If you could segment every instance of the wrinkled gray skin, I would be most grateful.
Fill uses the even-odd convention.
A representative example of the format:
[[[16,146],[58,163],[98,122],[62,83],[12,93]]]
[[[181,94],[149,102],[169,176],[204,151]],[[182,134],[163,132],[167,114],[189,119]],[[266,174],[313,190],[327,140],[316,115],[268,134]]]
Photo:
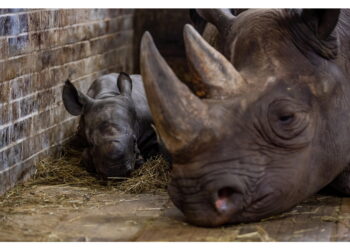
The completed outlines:
[[[146,99],[141,76],[132,74],[131,78],[125,73],[113,74],[103,75],[93,82],[86,95],[76,90],[72,84],[67,81],[64,87],[63,94],[63,99],[66,109],[73,115],[81,115],[78,133],[82,142],[87,147],[83,153],[83,163],[89,171],[95,171],[104,177],[121,177],[128,176],[132,170],[140,166],[143,162],[143,158],[147,158],[158,153],[158,145],[156,135],[151,125],[152,119]]]
[[[205,96],[200,98],[178,79],[158,52],[149,33],[144,34],[141,46],[141,70],[152,115],[161,138],[172,157],[173,163],[172,179],[168,189],[170,197],[191,223],[204,226],[217,226],[222,224],[255,221],[287,210],[329,184],[346,195],[350,194],[349,164],[350,156],[350,10],[340,10],[247,10],[234,17],[228,10],[207,10],[197,11],[201,16],[217,28],[214,33],[204,31],[206,38],[216,49],[211,46],[189,25],[185,25],[184,36],[188,60],[196,76],[200,79]]]

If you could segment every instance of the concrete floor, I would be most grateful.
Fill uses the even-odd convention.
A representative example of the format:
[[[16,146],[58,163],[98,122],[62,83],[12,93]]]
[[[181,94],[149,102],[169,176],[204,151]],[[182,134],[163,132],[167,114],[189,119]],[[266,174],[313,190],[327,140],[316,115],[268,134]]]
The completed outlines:
[[[202,228],[193,226],[186,223],[182,214],[171,203],[167,194],[144,194],[136,195],[124,194],[111,190],[96,190],[84,187],[73,187],[65,185],[45,186],[40,185],[25,189],[21,189],[9,198],[1,198],[0,203],[0,241],[346,241],[350,240],[350,198],[346,198],[324,195],[317,195],[304,202],[288,212],[258,223],[243,224],[216,228]]]

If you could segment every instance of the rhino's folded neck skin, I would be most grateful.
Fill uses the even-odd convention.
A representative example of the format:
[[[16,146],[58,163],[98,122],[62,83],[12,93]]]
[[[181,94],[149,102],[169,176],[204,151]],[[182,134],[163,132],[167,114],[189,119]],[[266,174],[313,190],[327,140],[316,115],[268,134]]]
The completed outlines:
[[[337,35],[335,31],[325,38],[327,39],[321,39],[314,33],[310,31],[310,27],[305,23],[301,17],[300,11],[292,10],[282,10],[281,13],[282,16],[286,16],[286,18],[280,18],[279,24],[283,30],[287,30],[290,38],[298,49],[308,58],[314,58],[313,54],[320,56],[328,60],[336,59],[338,52],[338,46]]]
[[[206,9],[198,13],[212,23],[211,30],[215,25],[218,29],[214,32],[204,31],[205,38],[218,48],[209,45],[189,24],[184,27],[184,39],[189,62],[204,94],[198,97],[183,83],[178,79],[157,50],[149,33],[144,34],[141,45],[141,69],[152,114],[159,134],[172,157],[173,165],[172,178],[169,188],[169,196],[191,223],[204,226],[217,226],[221,224],[255,221],[270,215],[285,211],[331,182],[350,162],[349,124],[350,120],[350,89],[349,66],[350,36],[344,35],[343,29],[350,26],[350,10],[341,10],[247,10],[232,18],[226,10],[222,18],[216,18],[217,11]],[[220,25],[224,25],[225,36],[221,33]]]

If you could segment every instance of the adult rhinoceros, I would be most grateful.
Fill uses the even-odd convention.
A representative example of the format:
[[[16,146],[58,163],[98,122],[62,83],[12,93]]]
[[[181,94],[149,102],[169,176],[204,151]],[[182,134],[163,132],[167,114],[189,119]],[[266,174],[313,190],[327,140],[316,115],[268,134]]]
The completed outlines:
[[[226,10],[200,10],[199,14],[217,28],[216,49],[211,46],[188,24],[184,29],[184,37],[188,59],[200,83],[204,95],[198,97],[184,84],[179,80],[158,52],[149,33],[144,34],[141,46],[141,66],[146,93],[157,129],[173,160],[172,180],[169,186],[169,194],[176,206],[185,214],[189,221],[197,225],[216,226],[221,224],[254,221],[287,210],[332,182],[332,186],[346,194],[350,194],[350,183],[348,166],[350,162],[350,10],[294,10],[245,10],[236,17]]]

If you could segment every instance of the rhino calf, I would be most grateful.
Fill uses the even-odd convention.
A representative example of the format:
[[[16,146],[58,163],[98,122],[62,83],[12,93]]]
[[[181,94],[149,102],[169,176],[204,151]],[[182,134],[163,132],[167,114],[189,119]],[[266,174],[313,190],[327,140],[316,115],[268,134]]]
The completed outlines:
[[[81,115],[78,132],[83,144],[87,146],[83,153],[83,163],[89,171],[95,171],[99,174],[105,177],[124,177],[129,175],[131,171],[143,164],[143,160],[158,153],[159,149],[156,135],[151,125],[152,119],[145,94],[142,80],[139,75],[129,75],[125,73],[116,74],[112,73],[100,77],[92,83],[86,95],[76,89],[72,83],[68,80],[66,81],[62,95],[64,105],[69,113],[76,116]]]

